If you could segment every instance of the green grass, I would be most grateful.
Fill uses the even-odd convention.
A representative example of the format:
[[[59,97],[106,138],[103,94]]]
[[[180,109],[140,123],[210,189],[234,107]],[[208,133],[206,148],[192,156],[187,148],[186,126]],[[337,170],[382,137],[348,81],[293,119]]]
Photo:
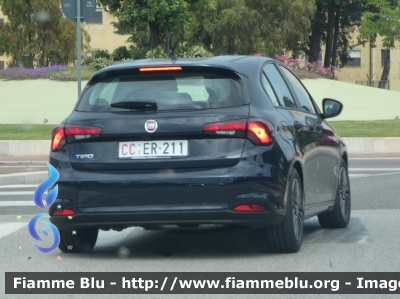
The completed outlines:
[[[22,125],[4,124],[0,124],[0,140],[51,140],[51,134],[52,130],[57,126],[55,125]]]
[[[336,121],[328,122],[337,130],[341,137],[400,137],[400,120],[380,120],[376,121]]]
[[[343,137],[400,137],[400,120],[382,120],[378,121],[341,121],[329,122],[339,133]],[[57,126],[55,125],[20,125],[0,124],[0,140],[51,140],[51,130]]]

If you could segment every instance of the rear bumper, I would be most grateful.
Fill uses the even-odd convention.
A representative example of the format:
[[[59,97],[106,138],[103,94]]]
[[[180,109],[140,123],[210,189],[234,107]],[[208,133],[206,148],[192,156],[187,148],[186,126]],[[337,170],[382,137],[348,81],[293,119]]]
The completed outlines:
[[[72,230],[78,228],[89,228],[112,229],[122,229],[133,226],[166,225],[210,224],[221,225],[239,225],[253,228],[277,225],[283,220],[283,216],[278,215],[268,212],[237,212],[226,210],[221,210],[217,211],[196,211],[184,212],[180,211],[160,212],[128,213],[96,213],[90,214],[82,213],[78,213],[70,219],[64,216],[53,216],[49,220],[61,230]]]
[[[49,212],[51,216],[59,207],[72,209],[77,213],[70,219],[64,216],[52,216],[50,220],[60,229],[71,229],[79,227],[93,227],[104,228],[174,224],[208,224],[241,225],[251,227],[262,227],[276,225],[281,222],[285,213],[284,192],[279,192],[275,182],[269,182],[265,179],[254,178],[243,181],[239,180],[235,183],[221,185],[209,183],[203,186],[193,185],[189,186],[180,184],[164,183],[155,185],[126,183],[126,186],[99,182],[80,183],[77,187],[73,182],[72,186],[59,182],[59,196],[51,207]],[[267,212],[240,212],[234,211],[235,206],[243,204],[261,204],[266,208]],[[219,179],[215,177],[214,181],[218,183]]]
[[[78,171],[73,169],[68,161],[50,160],[51,164],[59,170],[60,176],[58,183],[58,197],[50,209],[51,222],[55,224],[59,229],[73,229],[81,227],[92,227],[105,228],[173,224],[209,224],[240,225],[252,227],[270,226],[279,224],[286,212],[285,191],[286,186],[287,168],[275,164],[278,159],[272,155],[271,162],[267,164],[261,149],[258,153],[254,151],[256,158],[248,159],[244,158],[236,165],[229,167],[174,170],[146,170],[114,172],[110,171],[100,172]],[[232,209],[239,204],[260,204],[267,208],[267,212],[237,212]],[[52,216],[58,205],[64,208],[70,208],[76,211],[76,215],[72,218],[57,216]]]

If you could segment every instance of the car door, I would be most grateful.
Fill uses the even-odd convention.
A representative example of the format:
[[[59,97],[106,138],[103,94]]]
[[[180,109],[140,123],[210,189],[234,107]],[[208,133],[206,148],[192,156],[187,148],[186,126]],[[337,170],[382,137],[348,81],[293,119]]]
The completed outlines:
[[[313,131],[312,138],[316,138],[316,144],[318,144],[317,173],[317,186],[318,202],[324,202],[333,200],[336,192],[337,174],[339,163],[339,144],[333,139],[334,135],[331,126],[321,118],[320,113],[310,95],[298,78],[295,77],[289,70],[282,66],[279,67],[285,75],[288,80],[290,85],[295,93],[300,104],[300,109],[304,111],[304,115],[307,121],[310,125],[309,129]]]
[[[264,66],[263,71],[265,78],[262,82],[267,93],[279,112],[287,119],[293,136],[293,143],[297,155],[301,156],[303,163],[303,174],[306,205],[313,204],[318,202],[318,182],[317,178],[318,156],[317,138],[321,135],[315,131],[315,125],[318,119],[315,113],[302,109],[295,93],[288,80],[284,78],[282,71],[279,66],[273,63],[270,63]]]

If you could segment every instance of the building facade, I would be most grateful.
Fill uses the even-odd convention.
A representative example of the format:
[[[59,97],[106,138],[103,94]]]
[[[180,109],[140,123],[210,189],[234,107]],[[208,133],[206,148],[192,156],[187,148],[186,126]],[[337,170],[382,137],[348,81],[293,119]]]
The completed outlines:
[[[397,42],[395,49],[388,49],[383,46],[383,38],[378,36],[377,40],[373,43],[367,42],[364,44],[356,44],[357,40],[357,36],[355,33],[351,48],[347,50],[348,59],[339,70],[335,72],[335,78],[340,81],[391,90],[400,91],[400,43]],[[319,60],[324,61],[325,50],[323,47],[319,55]],[[308,55],[305,55],[305,61],[308,61]]]
[[[110,54],[117,48],[128,44],[126,42],[129,37],[128,35],[119,35],[115,33],[115,28],[111,23],[118,20],[107,11],[101,8],[97,8],[95,15],[92,19],[85,23],[84,27],[90,35],[91,39],[90,46],[92,50],[97,49],[108,50]]]
[[[363,45],[357,45],[348,50],[348,60],[341,69],[337,72],[335,74],[338,80],[358,84],[398,91],[400,91],[400,52],[399,43],[396,44],[396,48],[392,49],[383,48],[383,38],[378,36],[378,37],[375,43],[366,43]]]

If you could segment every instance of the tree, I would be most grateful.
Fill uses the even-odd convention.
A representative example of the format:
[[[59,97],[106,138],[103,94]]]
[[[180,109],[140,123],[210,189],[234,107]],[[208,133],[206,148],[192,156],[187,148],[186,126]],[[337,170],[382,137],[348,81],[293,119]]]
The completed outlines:
[[[60,9],[61,0],[0,0],[0,6],[4,15],[8,16],[8,21],[0,29],[0,46],[4,51],[6,55],[11,56],[11,61],[10,66],[17,65],[19,61],[23,61],[25,66],[33,69],[35,61],[37,66],[47,66],[55,63],[68,64],[75,61],[76,53],[76,24],[63,17],[63,15]],[[86,31],[82,29],[83,43],[83,47],[87,50],[90,38]]]
[[[325,42],[325,48],[324,67],[333,67],[338,65],[338,57],[345,61],[345,54],[349,45],[349,41],[356,29],[360,26],[362,14],[364,8],[363,4],[364,0],[316,0],[316,4],[317,8],[311,24],[311,32],[309,42],[304,47],[305,52],[309,55],[309,62],[314,62],[319,60],[319,54],[321,50],[321,44]]]
[[[117,33],[130,33],[133,35],[139,29],[143,29],[143,24],[147,24],[149,29],[148,48],[154,49],[161,45],[168,54],[170,45],[171,34],[178,34],[182,32],[187,24],[189,15],[188,10],[188,1],[184,0],[111,0],[100,0],[101,5],[108,7],[112,14],[118,18],[118,22],[113,23],[117,29]]]
[[[216,54],[232,54],[236,53],[245,54],[258,52],[260,48],[261,29],[259,25],[261,20],[261,14],[247,4],[245,0],[217,0],[215,6],[206,13],[202,15],[203,19],[200,21],[204,26],[204,33],[210,37],[207,41],[211,44],[205,45],[209,48]]]
[[[362,33],[363,37],[370,39],[375,37],[377,34],[383,37],[383,46],[387,48],[395,48],[395,42],[400,40],[400,2],[396,0],[388,1],[390,0],[368,0],[367,3],[368,10],[364,12],[363,16],[362,27]]]
[[[160,45],[168,54],[170,45],[173,49],[180,45],[203,45],[209,50],[216,54],[232,54],[236,52],[242,54],[252,54],[259,52],[271,55],[280,52],[284,49],[298,52],[300,48],[300,43],[308,37],[311,16],[314,8],[314,0],[182,0],[124,0],[100,0],[101,4],[108,7],[118,19],[114,24],[118,34],[131,34],[129,40],[138,44],[142,44],[146,31],[148,35],[148,48],[153,49]]]
[[[325,6],[323,1],[316,0],[316,9],[314,17],[312,18],[311,27],[311,32],[308,44],[304,46],[306,53],[309,54],[309,62],[312,63],[319,60],[319,54],[321,51],[321,43],[325,32],[324,30],[326,19]]]
[[[262,0],[216,0],[206,9],[193,11],[190,26],[190,32],[193,32],[192,38],[201,42],[210,50],[217,54],[233,54],[236,52],[242,54],[253,54],[259,52],[268,55],[272,55],[283,50],[290,50],[297,54],[300,49],[300,43],[308,38],[311,17],[314,12],[314,5],[312,0]]]

